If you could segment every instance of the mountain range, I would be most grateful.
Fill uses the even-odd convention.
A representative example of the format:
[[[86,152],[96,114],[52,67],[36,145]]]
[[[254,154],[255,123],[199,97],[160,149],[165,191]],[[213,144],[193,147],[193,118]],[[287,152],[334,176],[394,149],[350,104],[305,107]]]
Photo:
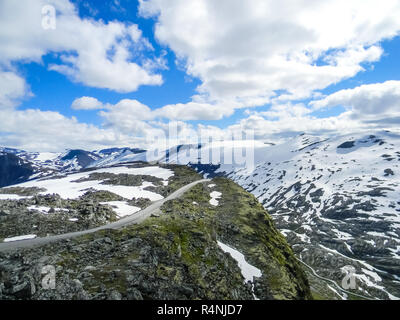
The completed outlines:
[[[139,154],[146,151],[138,148],[112,148],[95,151],[88,151],[77,149],[72,149],[62,153],[38,152],[29,152],[17,149],[0,147],[0,178],[0,187],[47,176],[57,173],[64,173],[77,171],[89,167],[90,165],[103,159],[112,159],[116,157]]]
[[[167,151],[163,157],[148,160],[146,151],[138,148],[116,148],[97,151],[69,150],[64,153],[49,153],[29,152],[7,148],[0,148],[0,187],[8,186],[57,174],[63,174],[140,161],[155,161],[171,165],[182,164],[189,166],[205,177],[223,176],[229,178],[254,195],[269,213],[277,227],[286,238],[306,270],[312,288],[323,296],[335,299],[361,298],[372,299],[397,299],[400,294],[400,135],[387,131],[360,133],[331,137],[322,137],[303,134],[278,144],[257,141],[225,142],[177,146]],[[232,163],[219,159],[211,160],[203,155],[218,152],[228,154],[249,145],[254,147],[253,162],[251,166]],[[339,286],[349,266],[353,268],[357,286],[351,293]]]

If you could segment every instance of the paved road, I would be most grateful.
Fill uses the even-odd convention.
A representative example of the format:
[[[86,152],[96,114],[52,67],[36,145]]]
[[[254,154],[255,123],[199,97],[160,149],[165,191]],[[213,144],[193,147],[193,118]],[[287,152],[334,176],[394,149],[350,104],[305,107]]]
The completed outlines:
[[[152,214],[155,213],[160,212],[160,208],[166,201],[178,198],[184,193],[197,184],[212,181],[209,179],[203,179],[191,183],[179,189],[163,199],[155,202],[146,208],[131,215],[123,218],[115,222],[106,225],[91,229],[46,237],[5,243],[0,243],[0,252],[1,252],[24,248],[30,248],[35,246],[39,246],[66,239],[69,239],[107,229],[118,229],[128,225],[141,223]]]

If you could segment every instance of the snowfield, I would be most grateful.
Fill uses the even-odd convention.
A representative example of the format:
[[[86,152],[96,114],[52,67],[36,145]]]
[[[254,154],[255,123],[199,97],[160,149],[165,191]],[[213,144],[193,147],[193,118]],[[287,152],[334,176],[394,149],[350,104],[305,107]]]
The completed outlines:
[[[61,154],[59,153],[54,153],[44,152],[40,152],[42,153],[37,153],[34,159],[34,161],[42,162],[51,161],[52,161],[58,158]]]
[[[33,234],[29,235],[25,235],[13,237],[4,239],[3,242],[10,242],[17,241],[28,240],[36,238],[37,236]]]
[[[0,194],[0,200],[18,200],[22,199],[31,198],[30,196],[21,196],[14,194]]]
[[[126,186],[101,184],[102,181],[95,180],[76,182],[80,179],[88,178],[90,174],[95,173],[129,174],[132,175],[149,175],[165,180],[174,175],[171,170],[158,167],[130,168],[121,166],[121,167],[104,168],[87,172],[83,172],[71,174],[64,177],[40,180],[34,180],[16,185],[14,186],[26,188],[31,187],[44,188],[46,191],[41,192],[41,194],[58,194],[64,199],[77,199],[89,190],[91,189],[98,190],[109,191],[127,199],[138,198],[147,198],[152,201],[156,201],[164,198],[160,195],[143,189],[153,184],[149,182],[145,182],[140,186]]]
[[[108,202],[101,202],[101,204],[106,205],[110,205],[117,214],[119,218],[133,214],[141,210],[141,208],[133,206],[128,205],[126,202],[120,201],[112,201]]]

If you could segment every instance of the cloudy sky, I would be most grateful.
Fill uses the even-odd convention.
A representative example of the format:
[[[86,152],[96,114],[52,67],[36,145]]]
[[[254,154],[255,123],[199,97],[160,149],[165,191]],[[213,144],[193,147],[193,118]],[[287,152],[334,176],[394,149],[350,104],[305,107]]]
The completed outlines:
[[[182,137],[201,132],[223,138],[242,131],[253,130],[257,139],[275,141],[304,132],[315,134],[331,134],[388,129],[396,130],[400,123],[400,0],[280,0],[115,0],[111,1],[81,0],[0,0],[0,145],[31,150],[59,151],[68,148],[96,149],[111,146],[145,146],[147,137],[165,133],[171,123],[176,124]],[[51,10],[52,6],[57,10],[54,22]]]

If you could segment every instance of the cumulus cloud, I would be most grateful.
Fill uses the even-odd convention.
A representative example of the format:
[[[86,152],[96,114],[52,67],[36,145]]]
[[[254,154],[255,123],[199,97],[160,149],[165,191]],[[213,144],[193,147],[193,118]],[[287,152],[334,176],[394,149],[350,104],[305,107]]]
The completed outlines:
[[[0,137],[0,144],[3,146],[12,146],[22,148],[28,150],[34,150],[59,151],[68,148],[73,148],[94,149],[103,146],[122,144],[133,141],[124,140],[125,138],[110,130],[101,129],[94,126],[78,122],[75,118],[68,118],[57,112],[29,109],[27,110],[10,112],[6,110],[0,110],[0,126],[2,129],[2,133]]]
[[[18,104],[19,100],[24,97],[30,94],[30,92],[26,83],[24,79],[15,73],[10,71],[6,72],[2,72],[0,69],[0,109],[7,108],[11,108]]]
[[[78,98],[74,100],[71,106],[72,109],[77,110],[93,110],[100,109],[104,108],[104,105],[98,100],[96,98],[84,96],[85,97]]]
[[[180,103],[171,105],[167,105],[161,108],[154,110],[153,114],[157,117],[165,118],[171,120],[218,120],[223,118],[223,117],[232,115],[233,109],[231,105],[221,104],[223,103],[211,104],[209,103],[192,101],[184,104]]]
[[[364,70],[366,64],[378,61],[383,53],[380,42],[398,35],[400,28],[400,3],[396,0],[388,0],[379,3],[375,0],[283,0],[279,2],[272,0],[140,0],[140,15],[156,19],[155,38],[176,53],[178,65],[183,67],[187,74],[202,81],[190,102],[169,104],[155,110],[134,99],[124,99],[113,105],[88,96],[77,98],[70,106],[76,110],[98,110],[103,120],[102,126],[88,125],[55,112],[15,109],[21,99],[29,95],[28,85],[15,69],[15,62],[42,62],[43,55],[52,54],[52,62],[48,68],[66,75],[72,80],[88,86],[112,90],[123,93],[137,90],[142,85],[161,85],[163,80],[158,71],[167,68],[164,51],[158,58],[154,49],[136,24],[115,21],[107,23],[79,17],[73,4],[67,0],[2,0],[0,4],[0,125],[2,129],[0,144],[30,149],[53,150],[75,147],[90,149],[114,145],[135,145],[146,148],[146,136],[165,135],[180,142],[178,135],[188,138],[200,131],[222,139],[244,131],[254,130],[255,138],[277,140],[300,132],[317,133],[351,132],[383,127],[400,119],[397,103],[400,93],[398,81],[392,81],[343,90],[315,101],[323,88],[351,77]],[[232,115],[235,109],[267,105],[272,104],[268,111],[251,109],[245,118],[224,129],[209,125],[192,125],[183,121],[200,120],[218,120]],[[41,7],[46,4],[54,5],[58,12],[56,30],[44,30],[41,25]],[[313,117],[313,110],[341,105],[348,109],[339,116],[323,118]],[[294,102],[287,102],[307,98],[315,99],[310,105]],[[177,133],[169,136],[171,123],[177,127]]]
[[[274,137],[289,137],[301,133],[317,134],[332,133],[339,133],[359,131],[363,129],[363,127],[361,123],[351,118],[349,113],[344,113],[336,117],[318,118],[307,116],[289,116],[280,118],[276,120],[267,119],[259,115],[253,115],[245,119],[242,119],[237,125],[231,126],[231,129],[254,130],[255,132],[255,137],[259,139],[266,139]]]
[[[340,105],[348,109],[353,111],[355,117],[368,118],[373,117],[378,119],[384,116],[391,116],[400,115],[400,81],[387,81],[382,83],[368,84],[359,86],[352,89],[347,89],[338,91],[320,100],[313,101],[309,104],[315,108],[315,109],[332,107]]]
[[[105,109],[98,114],[106,119],[107,123],[112,123],[121,126],[121,124],[131,122],[129,121],[163,119],[179,121],[200,120],[218,120],[226,116],[230,116],[233,112],[231,105],[221,103],[217,104],[212,104],[200,101],[194,101],[186,103],[181,103],[164,106],[153,110],[148,106],[136,100],[130,99],[123,99],[114,105],[107,103],[105,104],[92,97],[81,97],[73,102],[71,106],[74,109]]]
[[[311,109],[306,107],[305,105],[300,103],[298,104],[286,103],[288,104],[275,104],[267,111],[254,113],[265,117],[272,120],[273,119],[281,119],[293,117],[301,117],[311,113],[312,111]],[[251,114],[251,112],[247,113]]]
[[[58,112],[42,111],[37,109],[21,110],[16,109],[22,99],[31,95],[28,84],[15,68],[16,63],[26,63],[30,62],[43,63],[42,57],[51,53],[53,62],[48,68],[66,75],[72,80],[88,86],[113,90],[119,92],[134,92],[140,85],[159,85],[163,82],[161,75],[156,73],[158,66],[165,69],[163,57],[155,57],[154,49],[136,24],[129,23],[96,21],[92,19],[82,19],[71,2],[67,0],[39,0],[35,1],[25,0],[18,1],[2,0],[0,4],[0,124],[1,130],[0,145],[13,146],[29,149],[58,151],[67,148],[81,147],[87,149],[103,146],[136,144],[138,140],[133,136],[127,136],[117,129],[109,128],[101,128],[83,123],[74,118],[65,117]],[[43,29],[42,24],[42,8],[46,5],[54,6],[57,10],[56,29]],[[105,107],[97,100],[90,97],[83,97],[73,102],[72,108],[89,110]]]
[[[24,0],[19,1],[9,0],[3,0],[0,4],[0,66],[9,66],[16,61],[30,61],[41,62],[41,58],[48,53],[60,53],[60,61],[49,66],[50,69],[63,73],[75,81],[89,86],[114,90],[120,92],[128,92],[135,91],[140,85],[161,85],[162,77],[146,67],[141,65],[141,51],[146,50],[153,50],[147,39],[143,37],[137,25],[118,22],[112,22],[106,23],[89,19],[81,19],[76,11],[74,5],[67,0],[40,0],[36,1]],[[52,5],[57,9],[56,29],[42,29],[42,8],[46,5]]]
[[[305,132],[312,134],[338,133],[360,131],[373,127],[379,128],[382,126],[375,124],[367,124],[354,117],[353,111],[349,110],[338,116],[323,118],[317,118],[312,115],[313,109],[303,104],[288,103],[284,104],[275,104],[267,111],[256,112],[251,109],[247,112],[248,116],[235,124],[223,129],[216,126],[199,124],[194,126],[184,121],[177,120],[179,114],[181,119],[191,119],[204,118],[208,108],[200,104],[192,109],[180,110],[174,106],[168,106],[153,110],[136,100],[124,99],[114,105],[104,104],[106,108],[99,113],[104,120],[104,128],[111,128],[127,135],[145,137],[161,135],[176,143],[194,143],[190,137],[197,138],[203,136],[219,140],[230,139],[234,137],[240,139],[242,133],[252,133],[256,139],[272,140],[276,143],[286,137]],[[171,136],[170,129],[176,126],[175,133]],[[183,109],[191,104],[182,105]],[[214,117],[219,117],[218,113],[214,113]]]
[[[379,45],[380,40],[396,36],[400,29],[400,3],[395,0],[380,2],[373,0],[329,0],[325,1],[309,0],[292,1],[256,0],[243,1],[239,0],[169,0],[140,0],[140,13],[145,17],[155,17],[157,21],[155,32],[156,38],[175,52],[189,75],[199,78],[203,82],[197,89],[200,94],[213,100],[234,102],[233,108],[265,104],[274,99],[297,99],[309,97],[314,91],[323,89],[330,85],[351,77],[364,70],[363,64],[377,61],[383,52]]]
[[[108,126],[118,127],[119,128],[128,131],[138,131],[137,125],[144,120],[150,120],[155,119],[150,108],[136,100],[127,99],[123,99],[115,105],[107,104],[107,110],[102,111],[101,110],[99,114],[105,119],[105,124]]]

